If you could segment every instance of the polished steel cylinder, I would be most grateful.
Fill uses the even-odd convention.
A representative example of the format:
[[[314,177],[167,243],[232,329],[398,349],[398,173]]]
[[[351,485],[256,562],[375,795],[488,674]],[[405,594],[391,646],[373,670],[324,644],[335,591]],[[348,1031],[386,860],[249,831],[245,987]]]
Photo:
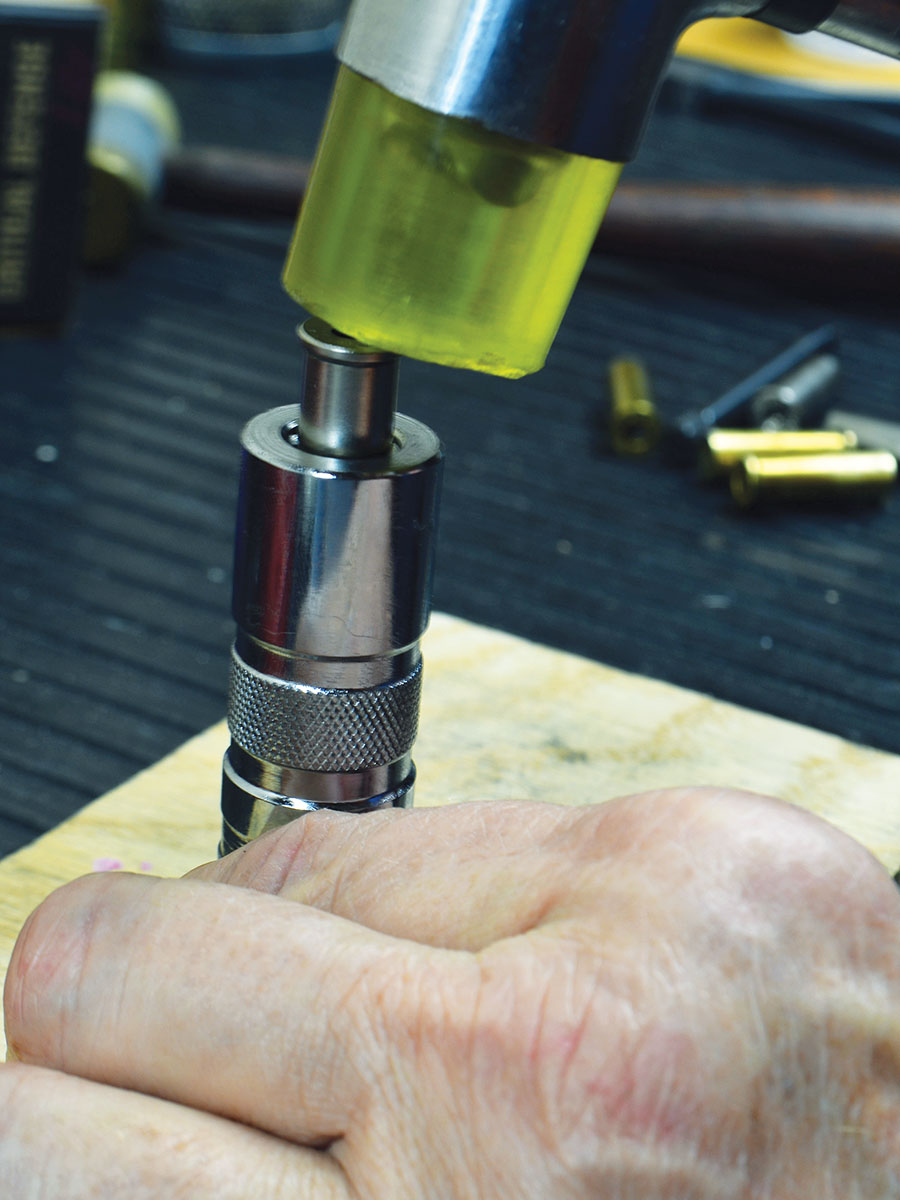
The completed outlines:
[[[343,458],[367,457],[386,454],[391,448],[397,401],[397,359],[395,355],[364,346],[340,333],[319,318],[310,318],[297,331],[307,353],[303,400],[297,421],[296,440],[306,449],[318,454]]]
[[[851,503],[872,503],[884,499],[895,483],[897,475],[897,460],[890,453],[877,451],[849,451],[837,454],[822,454],[764,458],[751,455],[735,466],[730,477],[731,491],[734,499],[741,507],[748,508],[767,503],[776,504],[788,502]]]
[[[681,447],[686,451],[698,445],[712,429],[741,427],[747,423],[748,410],[751,400],[765,387],[784,377],[815,356],[834,353],[838,337],[836,328],[829,324],[804,334],[703,407],[690,409],[677,418],[675,428]]]
[[[711,430],[699,455],[699,471],[702,478],[713,479],[727,475],[741,461],[751,455],[760,458],[791,457],[827,454],[839,454],[857,448],[856,435],[848,431],[802,430],[776,431],[733,429]]]
[[[304,431],[318,422],[305,422],[294,405],[257,415],[245,428],[235,551],[233,610],[238,629],[233,650],[228,715],[231,743],[223,765],[223,854],[306,811],[324,806],[359,812],[411,803],[415,772],[411,753],[417,730],[422,670],[419,642],[428,622],[442,456],[437,436],[420,423],[397,414],[387,452],[352,458],[316,453],[303,444]],[[361,347],[357,363],[348,365],[353,345],[341,338],[332,365],[335,371],[355,370],[363,410],[371,396],[394,381],[371,377],[396,374],[397,360]],[[381,422],[360,419],[348,408],[356,433],[377,430]],[[309,356],[322,363],[322,350],[307,343]],[[325,379],[325,389],[345,386]]]
[[[750,402],[750,417],[752,424],[764,430],[795,430],[814,423],[814,418],[821,414],[833,397],[840,383],[840,361],[836,355],[830,353],[816,355],[776,381],[760,389]]]

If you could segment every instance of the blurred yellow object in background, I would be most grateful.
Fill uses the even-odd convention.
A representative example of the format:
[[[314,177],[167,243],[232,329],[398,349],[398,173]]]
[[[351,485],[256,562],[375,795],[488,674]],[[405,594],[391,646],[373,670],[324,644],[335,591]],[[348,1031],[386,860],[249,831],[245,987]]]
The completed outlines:
[[[151,14],[151,0],[100,0],[109,13],[105,37],[103,64],[110,68],[124,68],[137,66],[148,34]]]
[[[685,57],[698,59],[740,71],[778,78],[790,82],[840,92],[900,92],[900,63],[821,34],[790,35],[770,25],[744,18],[715,18],[701,21],[690,27],[679,41],[677,52]]]
[[[94,88],[94,102],[87,153],[89,171],[83,261],[90,266],[113,266],[130,250],[136,240],[149,207],[157,197],[162,183],[165,158],[180,142],[180,123],[173,101],[165,89],[153,79],[129,71],[104,71],[99,73]]]

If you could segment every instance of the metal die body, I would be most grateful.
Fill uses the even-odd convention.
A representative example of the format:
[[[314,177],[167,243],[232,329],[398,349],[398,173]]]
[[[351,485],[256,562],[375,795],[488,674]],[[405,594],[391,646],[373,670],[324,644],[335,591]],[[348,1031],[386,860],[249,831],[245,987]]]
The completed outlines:
[[[397,415],[389,453],[360,459],[326,457],[297,445],[297,406],[285,406],[256,416],[245,428],[235,554],[234,613],[238,628],[233,654],[228,718],[232,738],[223,775],[223,852],[308,810],[324,806],[356,811],[410,803],[415,775],[411,752],[417,729],[421,678],[420,640],[428,621],[442,456],[438,439],[425,425]]]

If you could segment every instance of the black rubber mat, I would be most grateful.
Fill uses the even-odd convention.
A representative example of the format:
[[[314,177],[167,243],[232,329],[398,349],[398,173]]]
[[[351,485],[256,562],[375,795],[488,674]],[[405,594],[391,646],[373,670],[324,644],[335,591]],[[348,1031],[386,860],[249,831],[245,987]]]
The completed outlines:
[[[795,336],[831,319],[840,325],[844,407],[895,418],[900,360],[898,312],[706,272],[665,269],[592,258],[545,371],[517,384],[408,362],[403,367],[403,409],[438,430],[448,457],[435,603],[449,612],[889,750],[900,751],[899,502],[867,511],[740,515],[723,492],[696,484],[690,471],[656,459],[633,462],[613,458],[602,431],[606,364],[616,353],[638,351],[651,372],[666,418],[723,390]],[[0,850],[9,851],[223,715],[229,638],[229,577],[240,427],[252,414],[295,397],[300,358],[292,330],[301,314],[280,290],[279,274],[290,226],[166,213],[156,234],[118,274],[84,279],[72,328],[60,341],[0,344]],[[889,185],[900,183],[896,160],[748,114],[699,112],[680,95],[655,117],[632,178],[756,179]],[[311,152],[332,67],[312,61],[299,84],[286,67],[254,77],[167,72],[191,139]]]

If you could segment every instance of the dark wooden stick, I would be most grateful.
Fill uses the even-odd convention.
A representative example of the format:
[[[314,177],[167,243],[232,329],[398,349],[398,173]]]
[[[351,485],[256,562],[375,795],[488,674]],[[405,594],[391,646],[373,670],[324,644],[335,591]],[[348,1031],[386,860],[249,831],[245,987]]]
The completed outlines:
[[[594,247],[596,253],[718,269],[723,268],[793,283],[851,290],[860,295],[894,293],[900,280],[900,190],[867,190],[750,185],[625,182],[617,190]],[[195,147],[178,151],[167,163],[165,202],[174,207],[252,217],[294,217],[312,165],[299,159],[213,147]]]
[[[163,202],[174,208],[253,217],[294,217],[308,182],[311,165],[308,161],[270,154],[212,146],[197,146],[177,149],[166,162]]]
[[[896,290],[900,269],[900,189],[881,191],[753,185],[730,186],[675,183],[625,183],[617,191],[593,249],[603,253],[715,268],[725,268],[802,284],[808,283],[863,292]]]

